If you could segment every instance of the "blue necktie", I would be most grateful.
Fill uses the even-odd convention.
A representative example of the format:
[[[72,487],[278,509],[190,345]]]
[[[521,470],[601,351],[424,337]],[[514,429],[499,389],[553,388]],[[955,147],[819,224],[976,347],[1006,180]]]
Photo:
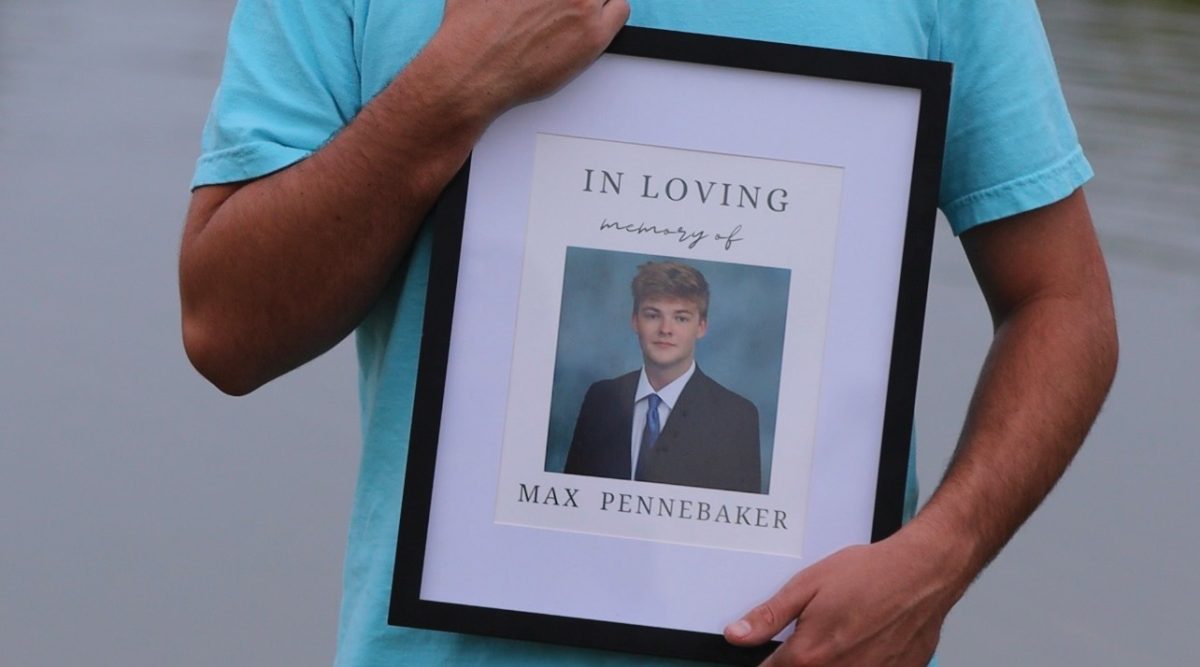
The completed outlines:
[[[647,409],[646,420],[641,439],[634,480],[642,480],[644,476],[643,468],[649,452],[653,447],[661,432],[661,427],[658,409],[663,400],[656,394],[650,394],[647,398]]]

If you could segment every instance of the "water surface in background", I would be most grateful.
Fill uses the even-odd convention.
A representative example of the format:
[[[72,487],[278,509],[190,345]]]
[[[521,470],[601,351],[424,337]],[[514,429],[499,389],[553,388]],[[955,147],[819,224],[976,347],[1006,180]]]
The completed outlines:
[[[1195,276],[1200,275],[1200,3],[1114,1],[1053,0],[1041,2],[1068,99],[1076,115],[1078,128],[1099,175],[1089,189],[1110,259]]]

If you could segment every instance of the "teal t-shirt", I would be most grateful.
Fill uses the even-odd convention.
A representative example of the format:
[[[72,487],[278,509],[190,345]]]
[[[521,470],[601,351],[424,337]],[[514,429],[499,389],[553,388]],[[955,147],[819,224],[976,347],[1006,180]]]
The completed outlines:
[[[940,204],[955,232],[1052,203],[1071,193],[1092,175],[1066,109],[1034,0],[761,0],[753,3],[728,0],[631,0],[633,25],[947,61],[955,65]],[[193,187],[257,178],[306,158],[346,124],[415,56],[441,23],[442,3],[430,0],[387,2],[364,0],[241,0],[235,10],[222,79],[205,127]],[[409,258],[358,330],[363,451],[348,538],[336,665],[645,665],[681,663],[612,653],[392,627],[386,622],[429,261],[430,237],[427,227],[419,234]],[[910,482],[909,511],[915,503],[915,484]]]

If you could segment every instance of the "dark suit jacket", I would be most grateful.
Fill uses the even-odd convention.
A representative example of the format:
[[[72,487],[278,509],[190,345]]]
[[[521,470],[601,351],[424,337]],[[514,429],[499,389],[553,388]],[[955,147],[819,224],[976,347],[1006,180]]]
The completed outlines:
[[[643,480],[688,486],[761,493],[758,410],[750,401],[718,384],[697,368],[680,395],[652,450],[645,455]],[[634,399],[641,370],[612,379],[599,381],[590,386],[579,413],[564,473],[624,479],[632,479],[631,442]]]

